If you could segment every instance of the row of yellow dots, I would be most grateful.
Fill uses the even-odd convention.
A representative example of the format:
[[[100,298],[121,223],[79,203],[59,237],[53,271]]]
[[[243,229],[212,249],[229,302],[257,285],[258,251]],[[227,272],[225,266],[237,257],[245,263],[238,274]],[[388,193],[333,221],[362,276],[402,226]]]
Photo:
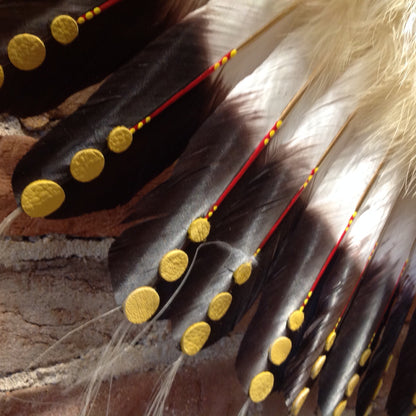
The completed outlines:
[[[78,24],[84,24],[86,20],[90,20],[101,13],[101,11],[100,7],[95,7],[95,8],[87,12],[83,15],[78,18],[77,21]]]

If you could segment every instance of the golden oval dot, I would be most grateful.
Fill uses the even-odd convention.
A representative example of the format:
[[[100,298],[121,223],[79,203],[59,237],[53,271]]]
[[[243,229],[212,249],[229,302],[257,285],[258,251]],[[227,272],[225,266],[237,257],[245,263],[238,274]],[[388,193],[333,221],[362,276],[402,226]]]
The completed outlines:
[[[366,349],[362,354],[360,358],[359,365],[362,367],[366,364],[371,354],[372,350],[370,349]]]
[[[345,393],[346,397],[351,397],[351,396],[353,393],[359,382],[360,378],[361,377],[357,374],[354,374],[350,380],[349,380]]]
[[[277,366],[281,365],[287,358],[291,351],[292,347],[292,343],[290,339],[283,336],[276,339],[270,347],[269,350],[269,358],[272,363]]]
[[[416,407],[416,392],[413,396],[412,400],[412,404]]]
[[[183,251],[178,249],[174,249],[164,255],[159,264],[159,273],[161,277],[165,280],[169,282],[173,282],[180,278],[185,271],[188,265],[188,258],[187,254]]]
[[[160,303],[160,298],[156,290],[151,287],[143,286],[132,291],[127,297],[123,305],[124,313],[127,319],[134,324],[139,324],[148,321],[154,314],[158,308]]]
[[[388,358],[384,371],[387,372],[388,372],[389,369],[392,361],[394,357],[392,354],[388,357]],[[415,405],[416,407],[416,401],[415,399],[414,406]],[[416,395],[415,394],[415,398],[416,399]]]
[[[54,18],[52,22],[50,27],[52,36],[55,40],[61,44],[65,45],[69,44],[75,40],[79,33],[78,23],[69,15],[61,15]]]
[[[233,275],[234,280],[236,284],[241,285],[245,283],[250,278],[252,271],[252,264],[249,262],[241,264],[234,272]]]
[[[287,322],[288,328],[292,331],[297,331],[302,325],[304,321],[304,314],[301,310],[297,310],[293,312],[289,316],[288,320],[288,324]]]
[[[180,343],[182,352],[190,356],[197,354],[203,347],[208,339],[211,332],[211,328],[209,324],[201,321],[193,324],[186,329],[181,339]]]
[[[94,15],[91,11],[88,11],[85,15],[86,19],[89,20],[93,19]]]
[[[8,56],[11,63],[17,68],[21,70],[28,71],[38,68],[43,62],[46,56],[46,49],[42,40],[38,37],[34,35],[26,33],[15,35],[8,44]]]
[[[345,409],[348,401],[344,400],[337,405],[333,413],[333,416],[341,416]]]
[[[95,7],[93,10],[95,15],[97,15],[101,13],[101,9],[99,7]]]
[[[208,310],[208,317],[213,321],[217,321],[221,319],[225,315],[229,308],[231,304],[232,300],[232,295],[227,292],[221,292],[214,297],[210,303]]]
[[[373,400],[377,397],[380,392],[381,389],[383,385],[383,381],[384,380],[380,379],[378,384],[376,388],[372,398]]]
[[[3,86],[4,82],[4,71],[2,66],[0,64],[0,89]]]
[[[127,127],[123,126],[117,126],[110,132],[107,138],[107,143],[110,150],[116,153],[121,153],[125,151],[129,148],[131,144],[133,139],[133,135],[131,131]]]
[[[304,387],[301,391],[296,397],[292,405],[291,412],[293,416],[297,416],[298,415],[306,400],[310,392],[310,388]]]
[[[205,241],[208,236],[210,232],[210,224],[207,218],[197,218],[191,223],[188,229],[188,237],[192,242],[199,243]]]
[[[98,149],[89,148],[77,152],[73,157],[70,164],[70,171],[73,178],[80,182],[89,182],[98,177],[101,173],[104,168],[105,160],[103,155]]]
[[[335,341],[336,337],[336,332],[334,331],[332,331],[328,336],[326,340],[325,347],[325,349],[327,352],[330,351]]]
[[[310,375],[313,380],[316,379],[323,367],[325,363],[326,359],[326,355],[320,355],[313,365],[312,370],[311,368],[311,373]]]
[[[373,410],[373,409],[372,405],[369,405],[368,408],[367,408],[365,413],[364,416],[370,416]]]
[[[255,403],[261,402],[261,401],[265,400],[272,391],[274,383],[274,377],[272,373],[268,371],[263,371],[255,376],[251,381],[249,389],[249,396],[251,400]]]
[[[21,195],[21,206],[24,212],[31,217],[44,217],[54,212],[61,206],[65,199],[65,193],[61,186],[50,180],[45,180],[37,180],[26,186]]]

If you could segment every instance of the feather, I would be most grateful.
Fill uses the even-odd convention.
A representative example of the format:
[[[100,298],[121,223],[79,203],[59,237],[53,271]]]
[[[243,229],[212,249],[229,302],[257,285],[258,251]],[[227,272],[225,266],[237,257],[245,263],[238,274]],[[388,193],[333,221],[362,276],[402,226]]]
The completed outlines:
[[[7,24],[1,28],[0,39],[0,62],[2,69],[4,84],[0,89],[0,112],[8,111],[23,116],[38,114],[60,104],[66,97],[84,87],[102,80],[164,30],[180,20],[189,12],[203,4],[204,0],[187,0],[183,2],[175,2],[125,0],[108,1],[98,5],[96,0],[80,1],[31,1],[4,2],[0,7],[0,19]],[[39,48],[37,54],[17,55],[23,50],[20,42],[29,36],[28,40]],[[42,53],[46,55],[42,61]],[[88,19],[84,16],[88,12]]]
[[[412,301],[416,293],[416,287],[413,275],[412,264],[414,257],[414,249],[408,268],[411,274],[406,276],[407,278],[402,280],[397,298],[394,303],[388,318],[381,338],[377,348],[369,364],[363,379],[359,386],[357,399],[356,412],[358,416],[364,415],[368,411],[380,381],[388,370],[388,363],[391,358],[391,354],[399,336],[412,303]]]
[[[414,348],[416,336],[416,312],[414,312],[409,325],[409,329],[399,357],[399,361],[391,390],[388,399],[386,407],[389,415],[396,416],[414,413],[416,405],[415,395],[416,389],[416,367],[415,350]]]
[[[314,318],[310,320],[308,328],[306,329],[297,354],[288,364],[287,374],[284,385],[286,403],[290,408],[306,384],[309,389],[319,373],[320,365],[326,358],[325,344],[327,339],[332,333],[337,334],[333,327],[338,327],[364,273],[368,266],[369,260],[373,255],[383,227],[398,195],[397,189],[392,191],[392,184],[394,180],[390,172],[386,172],[381,177],[374,190],[369,196],[368,200],[343,241],[323,277],[324,285],[318,299]],[[400,182],[400,175],[396,174],[396,180]]]
[[[287,245],[269,271],[269,280],[265,286],[256,315],[248,329],[241,345],[237,361],[237,370],[244,386],[248,390],[256,376],[269,369],[276,371],[274,387],[280,384],[284,366],[282,366],[290,352],[294,349],[300,328],[304,329],[310,316],[305,316],[305,325],[297,319],[300,315],[303,322],[304,313],[308,315],[313,308],[310,304],[306,306],[314,291],[319,278],[338,245],[336,234],[344,236],[345,226],[349,227],[349,218],[354,209],[354,201],[358,206],[370,189],[364,178],[356,184],[354,188],[348,187],[347,183],[362,172],[364,162],[349,158],[350,152],[347,145],[336,158],[332,158],[332,166],[325,166],[328,170],[315,185],[311,199],[291,236],[292,243]],[[273,345],[277,346],[278,357],[280,349],[279,345],[284,342],[289,347],[284,361],[273,359]],[[355,146],[358,141],[350,139],[349,146]],[[318,216],[327,220],[323,223],[317,220]],[[337,201],[337,208],[329,201]],[[338,146],[345,146],[345,142],[340,142]],[[360,197],[359,192],[365,192]],[[274,361],[275,367],[270,365]],[[339,185],[335,184],[338,179]]]
[[[404,262],[408,255],[416,230],[416,213],[413,200],[405,199],[397,202],[390,217],[383,237],[360,287],[342,324],[342,329],[338,336],[320,376],[318,403],[323,415],[332,415],[335,410],[345,407],[347,398],[351,395],[360,375],[360,364],[366,364],[361,358],[367,349],[373,350],[374,336],[381,326],[383,316],[388,307]]]

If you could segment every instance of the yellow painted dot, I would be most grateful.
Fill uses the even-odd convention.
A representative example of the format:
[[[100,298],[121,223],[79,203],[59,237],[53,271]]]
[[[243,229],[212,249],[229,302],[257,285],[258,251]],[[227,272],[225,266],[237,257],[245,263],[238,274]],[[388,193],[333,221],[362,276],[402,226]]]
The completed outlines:
[[[85,16],[87,20],[89,20],[93,19],[94,15],[91,11],[90,11],[86,13]]]
[[[143,127],[144,123],[143,122],[139,122],[137,126],[139,130],[140,129]]]
[[[94,14],[97,15],[101,13],[101,9],[99,7],[95,7],[93,10]]]
[[[214,205],[213,210],[214,212],[217,211],[218,207],[217,205]]]
[[[71,16],[67,15],[61,15],[54,18],[52,22],[50,27],[53,38],[58,42],[64,45],[69,44],[75,40],[79,33],[79,28],[77,23]]]
[[[364,416],[370,416],[373,410],[372,404],[371,406],[370,404],[367,408],[365,414],[364,412]]]
[[[130,146],[132,142],[133,138],[132,132],[128,128],[124,126],[117,126],[110,132],[107,138],[107,143],[110,150],[116,153],[121,153],[127,150]]]
[[[208,217],[211,218],[213,214],[213,213],[211,210],[208,214]]]
[[[50,180],[43,180],[37,180],[26,186],[21,195],[21,206],[24,212],[31,217],[44,217],[56,211],[61,206],[65,199],[65,193],[61,186]]]
[[[85,23],[85,18],[81,16],[81,18],[80,16],[77,20],[77,23],[80,24],[80,25]]]
[[[336,332],[334,331],[332,331],[328,336],[326,340],[325,346],[325,350],[328,351],[330,351],[335,341],[336,337]]]
[[[165,281],[169,282],[173,282],[179,279],[183,274],[187,268],[189,259],[187,254],[183,251],[178,249],[174,249],[164,255],[159,264],[159,274]]]
[[[271,130],[269,134],[270,137],[273,137],[275,134],[275,130]]]
[[[220,66],[220,65],[218,62],[214,64],[214,70],[217,70]]]
[[[354,374],[349,381],[345,392],[346,397],[351,397],[351,396],[353,393],[359,382],[360,378],[361,377],[357,374]]]
[[[392,361],[394,357],[392,354],[391,354],[388,358],[384,371],[387,372],[388,372]],[[416,407],[416,404],[415,405]]]
[[[333,413],[333,416],[341,416],[345,409],[348,401],[344,400],[337,405]]]
[[[181,339],[180,343],[182,352],[190,356],[197,354],[203,347],[208,339],[211,332],[211,328],[209,324],[201,321],[193,324],[186,329]]]
[[[192,242],[199,243],[205,241],[208,236],[210,232],[210,224],[207,218],[197,218],[191,223],[188,229],[188,237]]]
[[[148,115],[145,119],[145,122],[148,123],[151,121],[151,117],[149,116]]]
[[[264,141],[264,145],[267,145],[269,143],[269,139],[267,137]]]
[[[8,56],[11,63],[17,68],[21,70],[28,71],[38,68],[43,62],[46,56],[46,49],[42,40],[38,37],[31,34],[26,33],[22,34],[18,34],[11,39],[8,45]]]
[[[292,405],[291,409],[291,413],[293,416],[297,416],[298,415],[306,400],[310,392],[310,388],[304,387],[301,391],[296,397]]]
[[[160,303],[160,298],[156,290],[151,287],[146,286],[135,289],[128,295],[123,305],[124,313],[126,317],[131,323],[138,324],[148,321],[154,314],[158,308]]]
[[[249,396],[251,400],[255,403],[261,402],[266,399],[271,392],[273,388],[274,382],[274,377],[272,373],[268,371],[263,371],[255,376],[251,381],[249,389]]]
[[[0,64],[0,89],[4,83],[4,71],[2,66]]]
[[[412,400],[412,404],[416,407],[416,392],[413,396]]]
[[[283,336],[276,339],[270,347],[269,350],[269,359],[274,365],[278,366],[285,362],[291,351],[292,347],[292,343],[290,339]]]
[[[237,53],[237,50],[235,49],[233,49],[230,54],[230,57],[234,57]]]
[[[282,120],[279,120],[276,124],[275,126],[277,130],[278,129],[280,128],[282,124]]]
[[[250,278],[252,271],[252,264],[249,262],[247,262],[242,264],[234,271],[233,276],[234,280],[236,284],[241,285],[245,283]]]
[[[317,378],[324,365],[326,361],[326,355],[320,355],[313,365],[311,371],[310,375],[313,380]]]
[[[288,319],[288,324],[287,322],[288,328],[292,331],[297,331],[302,325],[304,321],[304,314],[303,312],[299,310],[295,310],[295,311],[291,313]]]
[[[232,295],[227,292],[221,292],[214,297],[210,303],[208,310],[208,317],[213,321],[217,321],[221,319],[225,315],[229,308],[231,304],[232,300]]]
[[[227,57],[223,57],[221,63],[224,64],[228,61],[228,58]]]
[[[383,385],[383,381],[384,380],[380,379],[374,393],[372,398],[373,400],[377,397],[380,392],[381,389]]]
[[[77,152],[73,157],[70,164],[70,171],[73,178],[80,182],[89,182],[98,177],[101,173],[104,168],[105,160],[103,155],[98,149],[89,148]]]
[[[359,365],[362,367],[366,364],[371,354],[372,350],[368,348],[362,354],[360,358]]]

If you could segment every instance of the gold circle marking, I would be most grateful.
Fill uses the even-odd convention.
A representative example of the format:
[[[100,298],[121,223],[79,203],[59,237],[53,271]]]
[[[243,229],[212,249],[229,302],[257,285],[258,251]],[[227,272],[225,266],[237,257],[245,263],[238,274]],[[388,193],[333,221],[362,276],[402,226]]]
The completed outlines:
[[[293,416],[297,416],[298,415],[306,400],[310,392],[310,388],[304,387],[299,393],[296,397],[292,405],[291,412]]]
[[[332,331],[328,336],[326,340],[325,347],[325,349],[327,352],[330,351],[335,341],[336,337],[336,332],[334,331]]]
[[[149,320],[154,314],[158,308],[160,303],[160,298],[156,290],[151,287],[145,286],[136,289],[128,295],[123,305],[124,313],[127,319],[134,324],[140,324]]]
[[[73,157],[70,164],[70,171],[73,178],[80,182],[89,182],[93,180],[99,176],[104,168],[105,162],[103,154],[97,149],[89,148],[77,152]]]
[[[161,260],[159,264],[159,274],[165,281],[169,282],[173,282],[177,280],[182,276],[186,269],[188,265],[188,255],[183,251],[178,249],[174,249],[164,255]]]
[[[304,314],[303,312],[299,310],[295,310],[295,311],[291,313],[288,319],[288,328],[292,331],[297,331],[302,325],[304,321]]]
[[[182,352],[190,356],[197,354],[203,347],[208,339],[211,332],[211,328],[209,324],[205,322],[201,321],[191,325],[187,328],[182,336],[180,344]]]
[[[359,365],[362,367],[366,364],[371,354],[372,350],[370,349],[366,349],[362,354],[360,358]]]
[[[269,358],[272,363],[277,366],[281,365],[287,358],[291,351],[292,347],[292,343],[290,339],[283,336],[276,339],[272,344],[269,349]]]
[[[0,64],[0,89],[3,86],[4,82],[4,71],[2,66]]]
[[[129,148],[131,144],[133,139],[133,135],[131,131],[127,127],[123,126],[117,126],[110,132],[107,138],[107,142],[109,149],[115,153],[121,153],[125,151]]]
[[[348,401],[344,400],[337,405],[334,411],[333,416],[341,416],[345,409]]]
[[[15,35],[9,42],[8,47],[8,56],[11,63],[17,68],[21,70],[28,71],[38,68],[43,62],[46,56],[46,49],[42,40],[38,37],[34,35],[26,33]]]
[[[326,359],[326,355],[320,355],[313,365],[310,375],[313,380],[317,378],[325,363]]]
[[[208,317],[213,321],[217,321],[221,319],[225,315],[229,308],[231,304],[232,300],[232,295],[227,292],[221,292],[214,297],[211,301],[208,310]]]
[[[21,197],[21,206],[24,212],[31,217],[44,217],[54,212],[61,206],[65,199],[65,193],[61,186],[50,180],[45,180],[43,179],[32,182],[24,188]]]
[[[247,262],[242,264],[234,271],[233,276],[235,283],[239,285],[243,285],[250,278],[252,271],[252,264],[249,262]]]
[[[199,243],[203,242],[208,236],[210,232],[210,224],[207,218],[198,218],[194,220],[193,220],[188,229],[188,237],[192,242]]]
[[[353,393],[359,382],[360,378],[361,377],[357,374],[354,374],[350,380],[349,380],[345,393],[346,397],[351,397],[351,396]]]
[[[249,389],[249,396],[251,400],[255,403],[261,402],[266,399],[271,392],[273,388],[274,382],[274,377],[272,373],[268,371],[263,371],[255,376],[251,381]]]
[[[75,40],[79,33],[79,28],[77,23],[71,16],[67,15],[59,15],[53,19],[50,27],[53,38],[58,42],[63,45],[67,45]]]

